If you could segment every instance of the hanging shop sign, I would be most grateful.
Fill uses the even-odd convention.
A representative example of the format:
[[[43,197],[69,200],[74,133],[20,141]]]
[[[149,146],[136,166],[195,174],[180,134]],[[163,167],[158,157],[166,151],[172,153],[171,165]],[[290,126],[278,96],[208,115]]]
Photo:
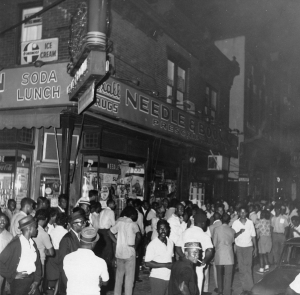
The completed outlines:
[[[103,78],[106,73],[106,52],[95,51],[91,51],[87,57],[83,62],[80,67],[76,72],[71,82],[67,88],[67,92],[69,95],[70,100],[78,101],[81,96],[89,87],[94,81],[96,85]]]
[[[96,95],[96,102],[90,109],[109,116],[120,119],[129,123],[174,137],[179,139],[206,146],[210,148],[216,149],[237,158],[237,152],[238,140],[236,136],[228,132],[225,128],[209,124],[186,112],[154,97],[149,96],[138,90],[112,78],[107,80],[98,87]]]
[[[51,39],[46,39],[30,41],[22,42],[21,45],[21,63],[22,65],[26,64],[30,64],[35,62],[38,60],[45,62],[48,62],[58,60],[58,38],[53,38]]]
[[[3,109],[7,108],[38,107],[61,105],[70,105],[68,95],[66,89],[72,78],[66,73],[67,63],[58,63],[56,64],[51,64],[38,68],[32,66],[26,67],[7,69],[3,70],[0,77],[0,108]]]
[[[78,114],[80,114],[93,102],[94,98],[94,96],[95,82],[92,82],[92,83],[86,90],[83,94],[83,95],[80,96],[78,100]]]

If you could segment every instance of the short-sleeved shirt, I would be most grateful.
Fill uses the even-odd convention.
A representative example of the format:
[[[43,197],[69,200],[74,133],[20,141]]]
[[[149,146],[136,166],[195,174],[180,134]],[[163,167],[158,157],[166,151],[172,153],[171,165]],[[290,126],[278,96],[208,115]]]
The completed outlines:
[[[280,214],[278,217],[274,216],[271,221],[271,225],[273,228],[273,232],[275,233],[279,233],[284,234],[285,230],[285,229],[289,224],[286,216]]]
[[[293,237],[300,237],[300,236],[299,232],[300,234],[300,224],[297,228],[296,226],[295,229],[297,232],[293,231]],[[298,231],[299,233],[297,233]]]
[[[100,229],[108,229],[115,225],[115,215],[113,210],[109,207],[106,208],[100,212],[99,219],[99,225]]]
[[[67,295],[100,295],[99,276],[105,282],[109,280],[109,276],[106,262],[102,259],[98,257],[94,254],[92,250],[80,248],[78,250],[69,254],[65,256],[63,263],[63,268],[67,278]]]
[[[167,245],[161,241],[157,236],[156,238],[149,243],[146,250],[145,258],[145,262],[156,261],[154,262],[163,263],[168,263],[172,262],[173,250],[174,246],[173,242],[169,239],[167,237]],[[152,268],[150,275],[150,277],[156,278],[168,281],[170,278],[171,270],[167,268]]]
[[[69,232],[64,227],[60,225],[56,225],[56,227],[51,231],[50,235],[54,249],[57,250],[59,249],[59,244],[64,235],[65,235]]]
[[[244,224],[239,220],[241,219],[237,219],[232,225],[232,229],[237,233],[242,229],[245,229],[245,231],[236,238],[235,237],[235,242],[236,246],[243,247],[249,247],[253,246],[252,240],[253,239],[251,238],[256,236],[256,233],[253,222],[251,220],[247,219],[246,218],[246,223]]]
[[[167,220],[170,226],[171,230],[169,238],[172,240],[175,245],[183,232],[184,232],[187,227],[187,224],[183,221],[181,221],[179,217],[174,214]]]
[[[191,227],[185,230],[182,234],[178,240],[176,244],[177,247],[182,247],[182,251],[184,252],[184,244],[190,242],[198,242],[201,244],[202,252],[202,258],[206,257],[205,256],[205,251],[210,248],[213,248],[213,245],[211,239],[208,234],[203,231],[200,227],[196,226],[191,226]]]
[[[261,220],[258,220],[255,226],[256,229],[259,236],[271,236],[271,231],[270,226],[271,228],[271,224],[270,220],[263,219],[259,219]]]
[[[191,295],[197,295],[199,294],[197,282],[197,276],[193,266],[193,263],[184,257],[180,257],[180,259],[174,263],[172,267],[168,290],[168,295],[181,295],[182,293],[179,287],[184,281],[189,290]]]
[[[134,255],[135,255],[135,250],[133,246],[135,245],[135,239],[136,235],[139,231],[139,229],[138,225],[134,222],[133,222],[131,218],[125,217],[120,217],[117,221],[115,225],[110,228],[110,230],[113,234],[117,234],[116,258],[123,259],[127,259]]]
[[[36,238],[32,238],[35,242],[40,254],[41,263],[44,264],[46,257],[44,250],[52,248],[53,246],[51,242],[50,237],[46,231],[39,225],[38,228],[38,234]]]

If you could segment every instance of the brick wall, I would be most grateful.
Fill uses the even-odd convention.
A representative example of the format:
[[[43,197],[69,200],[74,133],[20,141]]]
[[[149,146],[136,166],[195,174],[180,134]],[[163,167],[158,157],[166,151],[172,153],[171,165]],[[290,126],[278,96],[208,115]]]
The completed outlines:
[[[197,52],[197,54],[192,54],[189,47],[183,48],[182,42],[177,42],[170,37],[170,34],[159,34],[156,40],[148,36],[141,30],[116,12],[112,11],[111,33],[109,37],[113,42],[113,53],[115,57],[116,75],[125,78],[138,78],[141,82],[141,88],[153,89],[159,92],[160,96],[166,96],[168,47],[185,59],[190,65],[187,83],[188,89],[187,98],[195,103],[197,109],[202,109],[204,100],[205,86],[207,82],[213,85],[219,92],[219,96],[222,101],[219,105],[219,114],[228,118],[228,94],[230,87],[226,78],[220,75],[220,68],[229,66],[229,61],[216,49],[210,51],[208,62],[205,61],[207,48],[208,44],[204,44]],[[68,43],[70,34],[70,20],[80,0],[67,0],[43,14],[43,28],[42,39],[59,37],[59,61],[69,61]],[[12,67],[17,65],[20,48],[20,31],[21,27],[10,31],[0,37],[0,65],[3,67]],[[20,6],[28,3],[32,3],[32,0],[0,0],[0,31],[15,24],[20,20]],[[186,18],[182,15],[180,19],[185,30],[188,30],[189,23]],[[45,7],[56,1],[54,0],[43,0],[43,6]]]

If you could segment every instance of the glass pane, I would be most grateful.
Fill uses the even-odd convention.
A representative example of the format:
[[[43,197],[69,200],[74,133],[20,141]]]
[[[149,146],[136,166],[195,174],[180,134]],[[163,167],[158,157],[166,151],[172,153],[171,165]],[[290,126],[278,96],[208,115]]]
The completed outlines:
[[[176,95],[177,100],[176,105],[177,107],[183,110],[184,109],[183,102],[183,93],[179,91],[177,91],[177,97]]]
[[[214,120],[215,118],[215,111],[211,110],[211,116]]]
[[[21,40],[22,42],[27,41],[36,40],[40,40],[42,37],[42,18],[43,17],[39,16],[35,18],[22,25],[22,31]],[[42,10],[42,7],[33,7],[35,8],[24,9],[22,15],[22,20],[26,19],[27,18],[41,10]]]
[[[168,85],[167,86],[167,102],[171,104],[174,98],[173,97],[173,87],[172,87]]]
[[[174,63],[169,60],[168,61],[168,84],[172,86],[174,85]]]
[[[211,108],[215,110],[216,110],[217,104],[217,93],[214,91],[212,91],[211,96]]]
[[[206,95],[209,95],[209,87],[206,87]]]
[[[185,70],[181,69],[183,68],[178,67],[177,80],[177,89],[181,91],[181,92],[185,92]]]

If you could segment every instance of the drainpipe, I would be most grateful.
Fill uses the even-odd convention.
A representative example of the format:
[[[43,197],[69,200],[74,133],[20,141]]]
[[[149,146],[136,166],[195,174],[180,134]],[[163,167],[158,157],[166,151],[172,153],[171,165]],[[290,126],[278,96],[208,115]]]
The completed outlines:
[[[89,0],[88,13],[88,31],[87,35],[86,42],[89,48],[93,49],[93,47],[104,51],[106,50],[106,41],[107,21],[106,23],[107,17],[107,0]]]

